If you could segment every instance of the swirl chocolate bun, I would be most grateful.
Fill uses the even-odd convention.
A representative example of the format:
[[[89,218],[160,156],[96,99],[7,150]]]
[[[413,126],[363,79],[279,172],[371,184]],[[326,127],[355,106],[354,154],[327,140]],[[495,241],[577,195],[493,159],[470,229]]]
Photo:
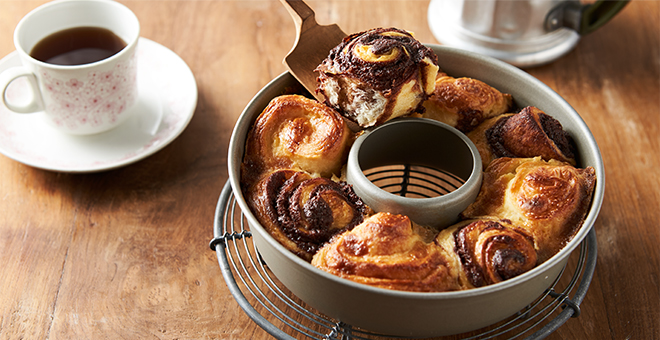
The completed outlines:
[[[559,121],[535,107],[529,106],[524,108],[518,114],[505,114],[486,120],[475,129],[467,134],[479,150],[484,168],[494,159],[499,157],[522,158],[529,158],[539,156],[546,160],[554,159],[576,165],[573,142],[570,136],[563,128]]]
[[[463,132],[468,132],[472,130],[486,119],[509,112],[513,107],[512,95],[503,93],[481,81],[466,77],[454,78],[443,73],[439,73],[435,81],[435,88],[431,96],[424,103],[425,111],[423,117],[440,121],[454,127]]]
[[[340,174],[351,146],[354,140],[354,136],[341,116],[334,110],[318,102],[299,95],[283,95],[273,99],[256,120],[248,134],[242,168],[242,182],[254,182],[263,174],[276,169],[296,169],[308,172],[315,175],[327,177]]]
[[[362,222],[365,216],[372,212],[355,193],[350,185],[344,182],[335,182],[329,179],[320,177],[314,177],[307,173],[294,170],[277,170],[265,176],[250,190],[246,194],[248,203],[262,225],[274,238],[288,249],[305,260],[310,261],[314,253],[334,235],[349,229]]]
[[[316,69],[319,73],[317,91],[325,96],[325,103],[334,108],[347,118],[363,127],[375,126],[391,119],[421,110],[423,101],[433,92],[435,79],[438,71],[437,57],[433,51],[416,40],[409,32],[394,28],[378,28],[350,35],[343,40]]]
[[[526,230],[533,236],[538,253],[539,261],[543,262],[556,253],[568,243],[583,223],[590,205],[596,179],[594,168],[588,167],[584,169],[576,168],[569,164],[555,160],[543,161],[541,157],[529,158],[511,158],[503,157],[493,161],[484,173],[481,190],[475,201],[461,214],[465,218],[478,218],[484,216],[492,216],[502,219],[508,219],[514,224]]]
[[[454,249],[462,268],[461,280],[467,287],[479,287],[500,282],[512,278],[530,270],[537,265],[537,255],[532,236],[525,231],[512,225],[511,221],[492,218],[462,221],[442,231],[436,239],[437,243],[448,249]]]
[[[433,242],[433,237],[427,237],[425,232],[417,231],[407,216],[384,213],[378,213],[368,218],[362,223],[351,230],[336,236],[313,257],[312,264],[317,267],[334,275],[360,283],[387,289],[422,292],[430,292],[449,291],[461,289],[458,279],[460,267],[451,262],[451,255]]]

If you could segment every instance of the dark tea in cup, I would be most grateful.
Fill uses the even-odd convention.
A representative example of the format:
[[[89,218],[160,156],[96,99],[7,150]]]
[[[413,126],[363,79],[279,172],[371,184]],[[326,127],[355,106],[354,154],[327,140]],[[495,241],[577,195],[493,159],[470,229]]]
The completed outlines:
[[[122,39],[106,28],[96,27],[75,27],[73,28],[65,29],[49,35],[37,43],[31,50],[30,55],[34,58],[43,62],[59,65],[79,65],[93,63],[107,58],[121,51],[127,44]]]
[[[77,135],[90,135],[110,130],[122,124],[136,111],[131,109],[138,100],[137,63],[136,50],[140,36],[139,20],[131,10],[117,1],[101,0],[54,0],[46,3],[29,12],[18,24],[14,32],[14,42],[21,65],[12,67],[0,72],[0,96],[8,110],[17,113],[32,113],[43,112],[42,118],[52,127],[62,132]],[[18,78],[26,79],[33,95],[27,100],[7,100],[6,92],[11,83]]]

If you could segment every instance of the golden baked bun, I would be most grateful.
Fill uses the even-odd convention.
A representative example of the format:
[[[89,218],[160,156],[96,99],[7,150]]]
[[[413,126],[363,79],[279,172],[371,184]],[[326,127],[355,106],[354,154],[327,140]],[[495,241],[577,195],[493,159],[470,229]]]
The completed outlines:
[[[364,128],[381,124],[388,120],[420,110],[423,102],[433,92],[435,79],[438,71],[437,57],[433,51],[416,40],[409,32],[394,28],[378,28],[350,35],[343,40],[315,70],[319,72],[317,92],[323,94],[326,104],[334,108],[347,118]]]
[[[263,177],[263,178],[245,192],[246,200],[255,215],[261,224],[274,238],[288,249],[305,260],[310,261],[314,253],[335,234],[349,229],[362,222],[365,216],[372,212],[355,193],[350,185],[344,182],[335,182],[329,179],[320,177],[314,177],[307,173],[294,170],[277,170]]]
[[[479,287],[496,283],[515,277],[534,268],[537,264],[537,255],[532,236],[523,229],[516,227],[508,220],[502,220],[495,218],[484,218],[480,219],[462,221],[440,232],[435,241],[445,249],[453,250],[457,257],[456,266],[461,266],[460,279],[461,284],[468,288]]]
[[[463,132],[471,131],[486,119],[509,112],[513,106],[512,95],[503,93],[481,81],[467,77],[455,78],[443,73],[439,73],[435,81],[435,87],[431,96],[423,103],[425,110],[422,117],[436,120],[454,127]]]
[[[529,158],[513,158],[503,157],[493,161],[484,173],[481,190],[475,201],[461,215],[465,218],[475,218],[490,216],[510,220],[513,224],[525,229],[533,236],[538,253],[539,261],[543,262],[556,253],[570,241],[581,226],[589,209],[596,179],[595,171],[591,166],[584,169],[576,168],[569,164],[555,160],[543,161],[541,157]]]
[[[242,168],[242,181],[247,182],[253,182],[263,174],[276,169],[298,169],[315,175],[327,177],[340,174],[353,141],[354,136],[341,116],[334,110],[318,102],[299,95],[283,95],[273,99],[256,120],[248,134]]]
[[[501,157],[522,158],[529,158],[539,156],[546,160],[554,159],[576,165],[572,140],[559,121],[535,107],[529,106],[524,108],[518,114],[504,114],[487,120],[472,131],[466,134],[476,146],[480,154],[484,169],[494,159]]]
[[[462,288],[458,281],[460,266],[455,265],[450,254],[430,240],[426,240],[423,232],[417,232],[407,216],[384,213],[378,213],[368,218],[361,224],[351,230],[336,236],[313,257],[312,265],[340,277],[356,282],[387,289],[421,292],[434,292],[458,290]]]

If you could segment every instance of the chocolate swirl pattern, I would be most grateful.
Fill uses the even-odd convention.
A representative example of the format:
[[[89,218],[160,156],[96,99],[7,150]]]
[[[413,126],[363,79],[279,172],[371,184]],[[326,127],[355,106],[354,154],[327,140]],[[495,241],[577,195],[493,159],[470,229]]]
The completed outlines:
[[[481,190],[475,202],[468,207],[462,214],[464,218],[477,218],[483,216],[495,216],[502,219],[507,219],[526,230],[534,237],[540,262],[543,262],[556,253],[568,243],[582,224],[589,208],[596,179],[594,170],[591,166],[584,169],[576,168],[569,164],[555,160],[545,161],[540,158],[504,158],[494,160],[484,173]]]
[[[497,283],[529,271],[537,265],[537,255],[532,236],[525,231],[512,225],[510,221],[491,218],[463,221],[442,231],[429,240],[424,229],[413,225],[406,216],[378,212],[353,229],[334,238],[313,257],[312,264],[318,268],[344,278],[357,282],[388,289],[424,292],[440,292],[467,289]]]
[[[416,230],[410,220],[405,216],[378,212],[350,231],[339,235],[318,251],[311,263],[318,268],[343,278],[372,286],[389,289],[422,292],[433,292],[457,290],[462,288],[458,280],[459,274],[459,267],[455,265],[450,254],[430,240],[425,240],[424,232]]]
[[[433,51],[416,40],[409,32],[394,28],[378,28],[347,36],[315,70],[319,72],[317,92],[324,94],[326,104],[341,112],[345,117],[355,122],[363,128],[381,124],[388,120],[422,110],[422,102],[433,92],[435,78],[438,72],[437,57]]]
[[[477,220],[470,220],[460,223],[458,227],[451,228],[448,232],[439,234],[439,238],[448,237],[448,233],[452,234],[455,244],[455,250],[461,262],[465,276],[470,284],[475,287],[479,287],[500,282],[514,277],[533,269],[537,264],[537,255],[532,237],[523,230],[515,227],[508,220],[488,219],[481,219]]]
[[[424,103],[425,111],[423,117],[440,121],[454,127],[463,132],[469,132],[487,119],[509,112],[513,106],[512,96],[501,92],[481,81],[467,77],[455,78],[443,73],[439,73],[435,81],[435,88],[432,95]]]
[[[242,178],[244,182],[254,182],[263,174],[276,169],[296,169],[308,172],[315,175],[327,177],[339,174],[344,163],[353,140],[354,136],[340,115],[334,110],[320,103],[299,95],[283,95],[273,99],[257,119],[248,135],[242,169]]]
[[[365,216],[369,214],[370,210],[345,182],[335,182],[326,178],[314,177],[307,173],[293,170],[278,170],[265,176],[247,195],[251,208],[261,223],[271,235],[287,248],[305,260],[310,261],[314,253],[334,235],[349,229],[362,222]]]
[[[490,119],[484,122],[467,135],[476,145],[481,155],[484,168],[494,159],[501,157],[520,158],[527,158],[539,156],[546,160],[554,159],[576,165],[574,148],[572,140],[559,121],[548,115],[536,107],[529,106],[524,108],[518,114],[505,114]]]

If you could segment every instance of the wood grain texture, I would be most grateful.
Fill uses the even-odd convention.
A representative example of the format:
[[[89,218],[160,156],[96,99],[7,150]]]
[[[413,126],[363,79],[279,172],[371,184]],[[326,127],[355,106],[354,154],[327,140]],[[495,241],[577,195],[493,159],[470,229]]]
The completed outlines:
[[[120,169],[94,174],[64,174],[35,169],[0,155],[0,339],[271,339],[237,305],[224,283],[215,253],[209,250],[215,206],[227,176],[227,151],[231,131],[244,106],[261,87],[287,69],[281,62],[295,42],[295,27],[289,14],[279,1],[200,0],[192,1],[122,1],[140,18],[142,35],[171,49],[183,58],[195,74],[199,91],[198,105],[190,125],[174,142],[148,158]],[[583,38],[573,52],[550,64],[525,70],[555,90],[582,115],[601,148],[607,176],[604,204],[595,226],[598,240],[598,262],[594,279],[582,305],[582,315],[569,321],[547,339],[660,339],[660,101],[660,1],[637,0],[632,2],[606,26]],[[425,20],[429,0],[349,1],[345,0],[309,1],[320,25],[336,23],[347,33],[388,25],[408,29],[422,42],[437,43]],[[12,32],[21,17],[45,1],[0,0],[0,57],[13,51]]]

